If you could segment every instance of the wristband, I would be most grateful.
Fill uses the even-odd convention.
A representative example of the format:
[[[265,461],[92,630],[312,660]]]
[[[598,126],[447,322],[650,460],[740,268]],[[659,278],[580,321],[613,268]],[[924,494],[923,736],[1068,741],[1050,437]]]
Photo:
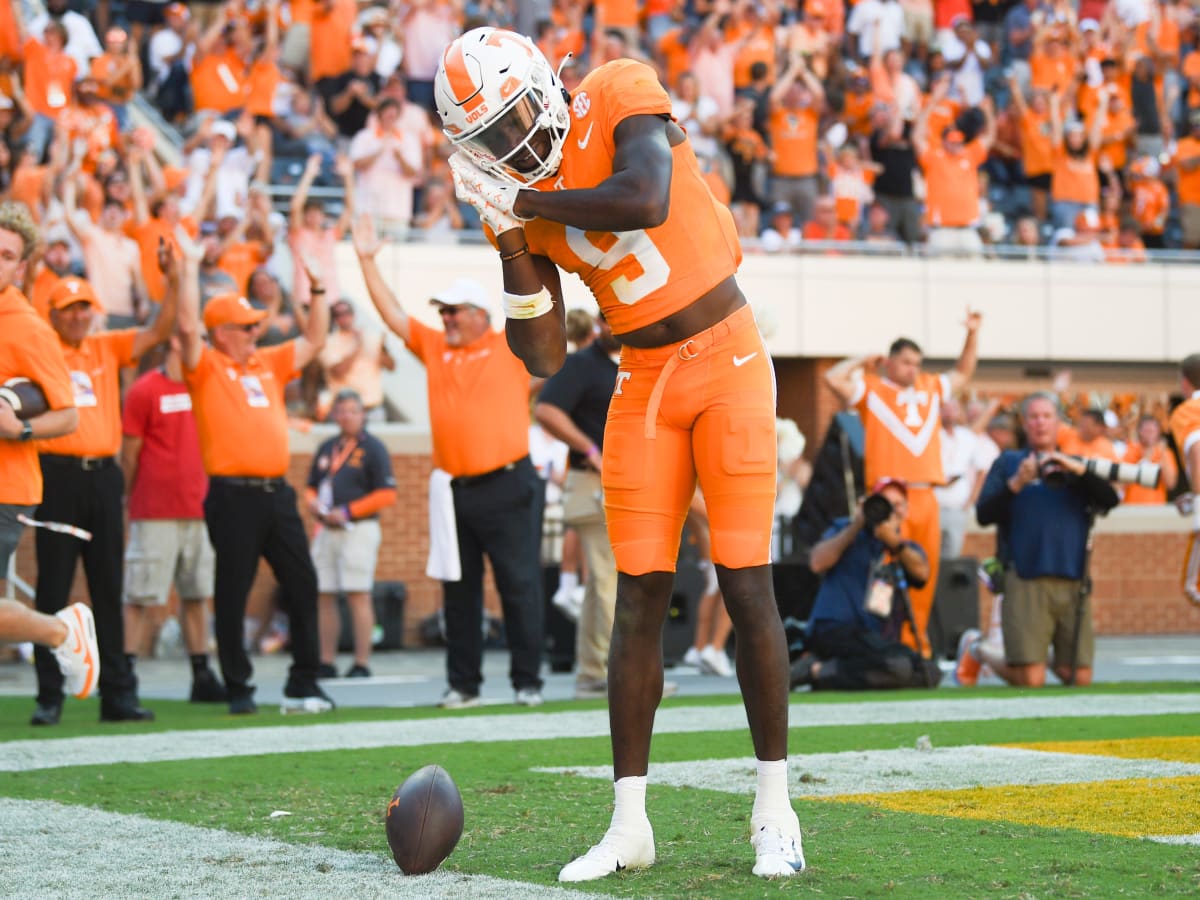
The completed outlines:
[[[325,294],[326,290],[323,287],[319,288],[310,288],[310,295],[321,295]]]
[[[20,439],[23,442],[27,442],[33,439],[34,436],[32,422],[26,419],[23,423]]]
[[[502,262],[509,262],[529,253],[529,248],[527,243],[517,250],[507,254],[503,253],[500,254],[500,258]]]
[[[506,316],[511,319],[525,320],[537,318],[553,310],[553,300],[548,290],[543,286],[541,291],[532,295],[520,295],[504,292],[503,297]]]

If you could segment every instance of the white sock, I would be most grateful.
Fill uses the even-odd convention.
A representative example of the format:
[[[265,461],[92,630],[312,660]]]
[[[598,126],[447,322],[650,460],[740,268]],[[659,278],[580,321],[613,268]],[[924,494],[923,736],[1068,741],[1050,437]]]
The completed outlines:
[[[609,831],[643,831],[647,823],[646,806],[647,776],[626,776],[615,781],[614,786],[615,799],[614,810]]]
[[[569,571],[560,572],[559,592],[568,593],[576,588],[579,583],[579,577],[577,572]]]
[[[787,827],[795,818],[795,814],[791,807],[788,794],[787,775],[787,758],[776,761],[757,760],[757,787],[751,822],[755,834],[762,825],[769,823]]]

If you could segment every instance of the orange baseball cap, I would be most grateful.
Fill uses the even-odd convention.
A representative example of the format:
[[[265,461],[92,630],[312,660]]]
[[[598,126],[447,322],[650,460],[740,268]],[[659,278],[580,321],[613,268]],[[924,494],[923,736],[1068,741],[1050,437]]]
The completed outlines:
[[[52,309],[62,309],[79,302],[84,302],[99,309],[103,308],[89,282],[75,277],[66,277],[59,280],[52,290],[49,296],[49,304]]]
[[[203,316],[205,328],[210,330],[222,325],[231,324],[241,325],[256,324],[266,317],[267,311],[254,308],[245,297],[235,293],[225,293],[212,298],[205,307]]]

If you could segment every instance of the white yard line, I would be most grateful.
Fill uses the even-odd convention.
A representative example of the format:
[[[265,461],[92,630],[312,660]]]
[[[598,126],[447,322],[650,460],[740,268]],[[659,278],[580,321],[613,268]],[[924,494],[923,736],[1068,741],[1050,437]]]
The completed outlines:
[[[900,749],[790,755],[789,759],[790,795],[798,799],[910,791],[957,790],[979,787],[1064,784],[1200,775],[1200,764],[1147,759],[1132,759],[987,746],[963,746],[928,750]],[[756,784],[755,760],[749,757],[740,759],[700,760],[676,763],[650,764],[649,781],[654,785],[695,788],[739,794],[752,794]],[[611,767],[547,767],[536,771],[567,773],[605,780],[612,779]]]
[[[78,765],[129,763],[301,752],[512,740],[538,740],[609,735],[607,710],[480,716],[440,716],[434,719],[356,722],[214,730],[185,730],[143,734],[0,742],[0,771],[22,771]],[[792,704],[789,721],[793,729],[824,726],[1106,716],[1133,716],[1200,713],[1200,694],[1146,694],[979,698],[936,700]],[[747,724],[741,706],[670,706],[657,712],[655,734],[745,730]]]
[[[1185,835],[1174,835],[1150,836],[1148,839],[1155,842],[1174,845],[1200,846],[1200,833]]]
[[[328,900],[332,898],[400,898],[457,900],[463,897],[509,900],[514,897],[559,900],[594,897],[598,895],[478,875],[437,872],[424,876],[406,878],[388,857],[384,846],[379,854],[350,852],[313,845],[300,845],[160,820],[41,801],[0,799],[0,850],[4,858],[0,895],[14,897],[69,898],[221,898],[256,896],[286,897],[290,900]]]

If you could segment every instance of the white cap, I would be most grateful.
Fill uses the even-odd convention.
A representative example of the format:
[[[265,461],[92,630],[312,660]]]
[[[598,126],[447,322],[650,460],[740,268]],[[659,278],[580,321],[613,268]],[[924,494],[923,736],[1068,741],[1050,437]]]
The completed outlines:
[[[491,313],[491,302],[487,291],[481,283],[473,279],[465,278],[460,278],[434,295],[429,302],[433,304],[460,305],[472,305]]]
[[[224,137],[231,143],[236,143],[237,135],[236,129],[233,123],[225,119],[218,119],[211,125],[211,135]]]
[[[1104,412],[1104,423],[1106,427],[1110,429],[1117,428],[1120,423],[1117,415],[1112,409],[1106,409]]]
[[[1093,18],[1084,18],[1079,24],[1079,28],[1081,32],[1094,31],[1098,32],[1101,30],[1100,23]]]

